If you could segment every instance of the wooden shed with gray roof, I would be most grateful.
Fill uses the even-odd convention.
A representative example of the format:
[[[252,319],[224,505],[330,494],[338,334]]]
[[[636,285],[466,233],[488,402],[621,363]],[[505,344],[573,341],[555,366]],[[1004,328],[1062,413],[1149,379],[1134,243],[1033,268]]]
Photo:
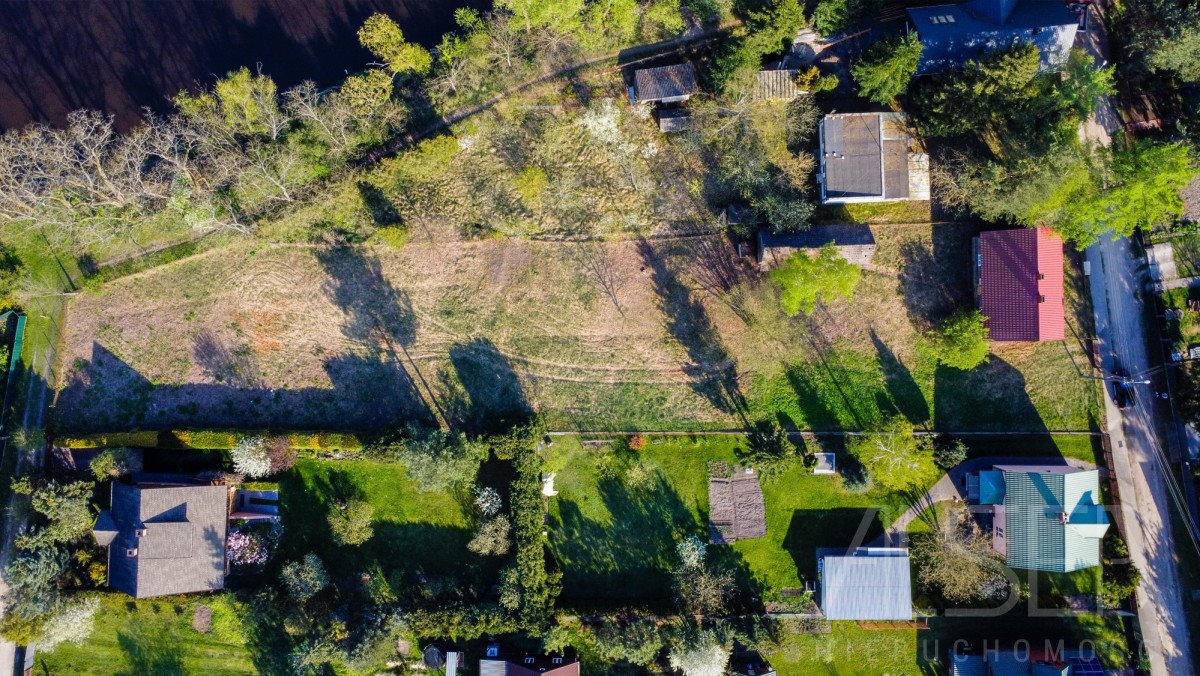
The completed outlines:
[[[138,598],[224,589],[226,535],[229,495],[225,485],[135,485],[113,483],[110,509],[101,511],[93,530],[97,543],[108,548],[108,587]]]
[[[685,101],[698,91],[696,72],[691,62],[644,69],[634,70],[634,82],[629,91],[631,104],[646,103],[675,103]]]
[[[876,244],[870,227],[865,225],[826,225],[812,227],[805,231],[795,233],[775,234],[765,230],[759,230],[757,261],[760,269],[764,271],[772,269],[794,253],[804,251],[812,255],[825,245],[832,244],[841,256],[854,265],[865,267],[870,265],[876,250]]]

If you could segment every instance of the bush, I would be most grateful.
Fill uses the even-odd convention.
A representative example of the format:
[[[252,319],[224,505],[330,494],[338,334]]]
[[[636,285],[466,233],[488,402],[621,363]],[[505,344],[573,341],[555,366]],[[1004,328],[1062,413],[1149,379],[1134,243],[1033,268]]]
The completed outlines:
[[[258,436],[241,438],[230,452],[231,458],[236,471],[250,478],[261,478],[272,474],[272,464],[263,438]]]
[[[266,451],[271,467],[271,473],[277,473],[291,469],[295,465],[297,458],[297,451],[292,447],[290,438],[283,436],[277,436],[269,439],[266,443]]]
[[[958,465],[966,460],[968,455],[968,450],[964,442],[960,439],[955,439],[947,443],[941,443],[937,445],[934,451],[934,462],[940,468],[947,471]]]
[[[967,370],[986,362],[989,350],[988,337],[988,330],[985,325],[985,317],[979,309],[971,309],[958,312],[941,323],[937,328],[927,336],[932,350],[939,363],[958,369]]]
[[[1103,579],[1100,594],[1101,601],[1106,608],[1118,608],[1131,596],[1135,593],[1140,583],[1141,573],[1130,560],[1130,554],[1126,543],[1111,529],[1103,541]]]
[[[265,537],[253,531],[245,530],[235,530],[229,532],[226,541],[226,554],[231,565],[238,566],[259,566],[266,563],[269,557],[270,549]]]
[[[110,448],[104,451],[91,460],[89,467],[97,481],[119,478],[142,470],[142,461],[140,452],[126,447]]]
[[[484,523],[476,534],[468,544],[468,550],[479,555],[500,556],[507,554],[511,548],[511,524],[507,516],[497,516]]]
[[[132,447],[144,447],[153,448],[158,446],[159,433],[154,431],[134,431],[132,432],[102,433],[79,436],[62,436],[55,439],[56,446],[72,449],[104,448],[125,446]]]
[[[365,501],[354,499],[347,502],[344,508],[338,509],[330,512],[328,519],[334,541],[341,545],[359,545],[369,540],[374,534],[371,522],[373,514],[373,507]]]
[[[285,588],[290,596],[300,603],[306,602],[325,588],[329,583],[328,575],[322,562],[316,554],[310,553],[305,555],[301,561],[295,561],[285,564],[281,570],[280,576]]]

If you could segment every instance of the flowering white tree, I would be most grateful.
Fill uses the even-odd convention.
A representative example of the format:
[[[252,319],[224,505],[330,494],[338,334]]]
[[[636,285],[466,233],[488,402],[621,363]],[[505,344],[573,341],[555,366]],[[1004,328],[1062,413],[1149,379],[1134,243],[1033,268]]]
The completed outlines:
[[[261,437],[256,436],[241,438],[231,451],[231,458],[237,472],[252,478],[261,478],[269,475],[272,470],[272,464],[267,450],[265,440]]]
[[[500,495],[496,489],[489,487],[477,487],[473,490],[475,505],[485,517],[491,517],[498,513],[502,507],[502,500]]]
[[[686,645],[682,644],[672,648],[669,654],[669,660],[671,667],[681,672],[686,676],[724,676],[729,659],[729,651],[713,632],[701,632],[695,640]]]
[[[37,643],[37,647],[43,651],[50,651],[62,643],[82,644],[92,633],[95,616],[99,609],[99,600],[95,598],[88,598],[81,601],[66,604],[48,620]]]

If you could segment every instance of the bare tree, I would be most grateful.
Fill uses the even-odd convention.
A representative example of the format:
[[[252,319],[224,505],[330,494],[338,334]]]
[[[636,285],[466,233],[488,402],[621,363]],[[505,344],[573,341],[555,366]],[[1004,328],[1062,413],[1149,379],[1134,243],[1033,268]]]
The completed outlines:
[[[255,178],[260,179],[269,186],[266,198],[274,200],[288,202],[295,201],[289,187],[294,185],[301,160],[300,152],[290,145],[270,146],[263,144],[254,144],[247,150],[248,166],[248,173]]]
[[[624,317],[624,310],[621,306],[619,299],[619,294],[623,285],[621,276],[615,267],[614,262],[604,243],[593,240],[583,242],[572,248],[573,256],[577,264],[589,280],[599,288],[612,303],[619,313]]]

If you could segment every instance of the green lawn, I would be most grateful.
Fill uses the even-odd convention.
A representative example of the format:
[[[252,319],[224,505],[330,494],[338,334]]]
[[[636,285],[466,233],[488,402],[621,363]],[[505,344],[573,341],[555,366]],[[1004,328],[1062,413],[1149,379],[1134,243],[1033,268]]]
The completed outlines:
[[[243,638],[216,630],[201,634],[192,628],[194,606],[213,602],[211,596],[199,595],[136,601],[124,595],[104,594],[92,636],[83,645],[63,644],[50,653],[38,652],[35,674],[96,674],[165,675],[185,673],[222,674],[244,674],[258,672]]]
[[[385,574],[425,572],[473,577],[479,574],[478,557],[468,554],[465,546],[473,534],[465,508],[472,501],[469,492],[458,495],[423,491],[408,479],[402,465],[368,461],[322,461],[305,459],[280,478],[281,515],[286,529],[276,558],[277,562],[296,559],[309,552],[318,553],[332,574],[362,572],[378,564]],[[372,539],[360,546],[339,546],[333,542],[327,519],[336,501],[362,498],[374,507]]]
[[[780,674],[804,674],[808,676],[841,676],[847,674],[933,674],[946,673],[939,663],[946,659],[955,642],[961,639],[979,649],[986,638],[990,646],[1008,646],[1019,640],[1027,640],[1033,650],[1044,649],[1048,640],[1052,649],[1061,642],[1066,649],[1080,648],[1082,641],[1089,640],[1106,667],[1119,668],[1128,663],[1126,629],[1121,619],[1094,615],[1063,618],[1029,618],[1020,610],[1008,615],[986,618],[941,617],[929,618],[929,628],[864,629],[854,622],[833,622],[830,634],[811,634],[789,633],[782,637],[779,648],[767,657]]]
[[[736,461],[735,448],[744,443],[742,436],[714,436],[686,438],[651,438],[637,459],[650,470],[650,479],[639,484],[621,476],[602,478],[597,460],[608,453],[568,437],[556,441],[549,454],[549,468],[557,473],[555,487],[560,493],[550,501],[552,551],[564,572],[564,598],[571,599],[627,598],[662,599],[669,593],[669,570],[674,562],[674,543],[679,536],[692,533],[707,537],[707,462],[713,460]],[[742,573],[741,580],[769,598],[784,587],[802,586],[802,580],[814,576],[816,547],[849,545],[868,508],[883,507],[867,535],[873,538],[906,507],[901,498],[874,492],[859,496],[845,491],[840,476],[814,476],[799,465],[764,484],[768,536],[712,550]]]
[[[850,224],[866,224],[926,223],[931,221],[931,202],[927,200],[906,200],[901,201],[874,203],[842,204],[830,204],[818,206],[813,219],[815,223]]]

